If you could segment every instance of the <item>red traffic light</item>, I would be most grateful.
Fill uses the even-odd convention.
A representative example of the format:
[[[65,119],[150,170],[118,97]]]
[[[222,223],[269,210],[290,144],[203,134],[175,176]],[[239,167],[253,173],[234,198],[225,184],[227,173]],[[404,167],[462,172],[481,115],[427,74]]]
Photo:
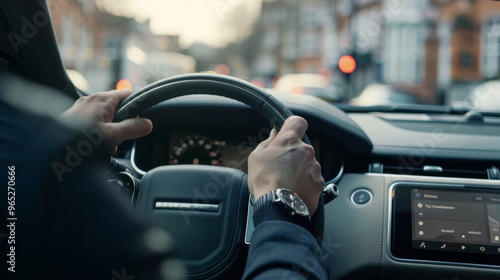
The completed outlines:
[[[116,89],[118,90],[125,89],[132,89],[132,85],[130,81],[126,79],[122,79],[118,81],[116,85]]]
[[[339,60],[338,65],[341,71],[344,73],[348,74],[353,72],[356,68],[356,62],[354,58],[352,56],[348,55],[343,55]]]

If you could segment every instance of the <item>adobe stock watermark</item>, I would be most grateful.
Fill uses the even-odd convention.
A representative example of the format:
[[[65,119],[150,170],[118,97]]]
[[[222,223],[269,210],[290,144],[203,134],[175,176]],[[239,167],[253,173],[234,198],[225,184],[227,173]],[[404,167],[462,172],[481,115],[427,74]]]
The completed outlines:
[[[133,275],[128,275],[125,267],[122,267],[120,272],[115,269],[113,269],[109,272],[112,274],[113,278],[110,279],[112,280],[133,280],[137,277]]]
[[[393,0],[386,2],[388,3],[382,7],[384,8],[378,11],[373,10],[368,14],[367,18],[363,21],[363,25],[356,28],[356,46],[362,49],[368,48],[373,40],[375,38],[379,37],[383,29],[382,26],[395,15],[400,14],[403,10],[403,6],[400,0]],[[345,50],[350,49],[349,43],[344,43],[341,47]]]
[[[485,82],[480,84],[473,90],[473,93],[471,97],[472,99],[467,101],[471,102],[471,106],[478,106],[484,107],[485,103],[486,102],[487,102],[493,98],[497,95],[498,87],[494,86],[489,82]]]
[[[68,0],[54,0],[45,2],[45,1],[40,0],[35,3],[40,9],[30,16],[24,16],[19,19],[22,24],[21,29],[19,33],[11,32],[7,33],[7,38],[12,46],[15,53],[19,53],[19,49],[21,45],[29,44],[29,41],[38,35],[40,29],[46,27],[51,21],[48,10],[53,16],[64,10],[64,6],[71,2]],[[78,0],[78,4],[82,4],[90,0]]]
[[[237,6],[241,4],[244,0],[216,0],[212,2],[214,9],[219,19],[223,21],[225,18],[226,13],[234,11]]]
[[[120,122],[130,118],[134,116],[134,114],[130,112],[134,110],[139,108],[139,106],[143,101],[147,100],[150,102],[147,105],[151,106],[156,105],[150,101],[152,100],[147,97],[150,95],[145,94],[141,94],[133,99],[130,103],[127,103],[125,107],[119,108],[118,107],[115,113],[115,120]],[[136,112],[135,116],[139,115],[140,112]]]
[[[337,248],[341,247],[340,243],[333,242],[331,235],[326,236],[328,237],[318,241],[321,241],[322,246],[315,249],[312,256],[304,258],[300,264],[301,265],[295,265],[291,267],[291,271],[284,272],[282,279],[296,279],[293,273],[297,273],[309,279],[310,277],[309,271],[316,271],[321,269],[322,267],[321,263],[325,263],[334,253]]]
[[[237,151],[240,156],[245,156],[238,161],[236,160],[230,161],[227,166],[232,168],[241,169],[248,161],[248,156],[260,143],[268,138],[271,132],[272,128],[263,128],[258,131],[257,135],[251,135],[247,137],[246,141],[241,142],[237,147]],[[274,123],[275,119],[272,120],[271,123]]]
[[[230,187],[233,176],[227,173],[223,172],[218,173],[216,172],[209,172],[209,176],[213,181],[207,182],[203,188],[203,192],[196,188],[192,189],[194,193],[193,203],[197,204],[201,203],[205,204],[209,204],[211,200],[217,198],[220,192]],[[200,213],[197,211],[181,210],[181,213],[186,224],[186,225],[190,225],[190,217]]]
[[[422,139],[415,139],[414,143],[418,148],[412,151],[408,157],[408,159],[402,156],[398,156],[398,160],[400,161],[398,168],[399,173],[405,175],[410,175],[414,173],[414,167],[417,167],[423,164],[428,157],[432,156],[436,149],[438,144],[445,142],[449,137],[442,128],[434,128],[429,137]]]
[[[66,145],[64,149],[66,153],[64,158],[64,162],[56,161],[52,162],[51,166],[60,184],[63,180],[63,176],[67,173],[71,173],[83,162],[84,158],[90,155],[96,147],[100,145],[104,140],[104,135],[102,131],[96,128],[89,130],[85,129],[81,132],[85,138],[79,141],[73,145]]]
[[[36,12],[30,17],[23,16],[20,20],[22,24],[21,33],[19,34],[12,32],[7,33],[7,38],[9,41],[16,54],[19,53],[19,49],[20,45],[28,43],[30,39],[31,39],[38,35],[39,29],[45,27],[50,21],[50,17],[45,8],[45,1],[38,1],[36,5],[40,6],[40,10]]]

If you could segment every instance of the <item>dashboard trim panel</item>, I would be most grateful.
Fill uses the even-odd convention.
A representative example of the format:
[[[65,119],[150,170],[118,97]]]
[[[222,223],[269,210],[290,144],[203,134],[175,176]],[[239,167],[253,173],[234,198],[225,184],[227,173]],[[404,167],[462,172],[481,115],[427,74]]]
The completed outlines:
[[[344,170],[344,163],[342,163],[341,168],[339,170],[338,174],[332,179],[326,182],[325,181],[325,186],[327,186],[327,185],[332,183],[336,184],[341,178],[343,174]]]
[[[134,140],[131,151],[131,159],[130,159],[132,167],[136,172],[143,176],[147,173],[146,172],[140,169],[136,164],[135,159],[136,149],[136,145],[137,141],[135,140]]]

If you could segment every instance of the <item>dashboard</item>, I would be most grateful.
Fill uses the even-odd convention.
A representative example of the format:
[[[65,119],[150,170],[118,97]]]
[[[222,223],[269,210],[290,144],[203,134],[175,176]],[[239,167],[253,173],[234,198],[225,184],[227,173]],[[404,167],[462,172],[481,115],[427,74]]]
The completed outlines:
[[[247,174],[248,168],[247,160],[250,154],[260,142],[266,139],[269,135],[270,129],[260,129],[256,136],[248,135],[244,140],[237,140],[237,137],[225,137],[221,135],[208,136],[194,132],[178,131],[171,131],[167,139],[153,140],[151,144],[151,155],[149,162],[155,167],[167,165],[190,164],[199,165],[197,164],[229,167],[241,170]],[[315,150],[317,160],[320,160],[321,156],[320,142],[312,139],[311,144]],[[143,162],[138,165],[145,165]]]
[[[325,207],[326,216],[324,248],[330,252],[326,259],[333,279],[499,279],[499,260],[498,245],[495,240],[495,222],[489,219],[496,217],[497,202],[476,202],[473,197],[493,197],[498,195],[500,184],[491,180],[465,179],[407,175],[373,174],[343,174],[338,186],[340,193],[339,197]],[[353,194],[360,189],[368,191],[372,199],[361,205],[353,199]],[[424,207],[430,206],[430,208],[419,208],[419,202]],[[448,197],[442,196],[443,188]],[[422,197],[415,198],[418,192]],[[463,194],[457,197],[455,193]],[[468,215],[462,216],[465,211]]]
[[[414,113],[346,112],[311,96],[275,95],[296,114],[304,117],[309,123],[308,135],[316,151],[316,158],[321,163],[324,180],[336,183],[340,195],[325,206],[325,228],[322,249],[332,279],[500,279],[500,171],[500,117],[485,117],[482,122],[469,122],[460,115],[449,115]],[[246,161],[252,150],[269,135],[270,128],[265,119],[245,105],[226,98],[210,96],[188,96],[161,103],[149,109],[143,115],[153,120],[154,128],[152,135],[122,144],[119,153],[122,161],[128,161],[134,175],[139,177],[151,170],[165,165],[198,164],[225,166],[247,171]]]
[[[247,171],[247,165],[246,161],[251,150],[248,146],[245,141],[240,143],[234,140],[218,139],[213,139],[207,136],[193,133],[175,131],[171,133],[168,147],[159,143],[153,143],[153,162],[157,165],[197,164],[213,165],[229,167],[239,169],[245,172]]]
[[[150,109],[143,115],[153,121],[154,129],[150,135],[125,144],[126,152],[130,150],[130,159],[133,169],[139,176],[156,167],[168,165],[191,164],[199,164],[231,167],[247,172],[247,160],[249,155],[261,141],[267,139],[272,128],[262,116],[247,106],[227,98],[210,96],[187,96],[162,103]],[[345,150],[343,143],[320,130],[316,130],[308,133],[312,145],[315,149],[315,156],[322,166],[322,174],[326,180],[332,180],[339,175],[343,167]],[[190,103],[196,102],[195,107]]]

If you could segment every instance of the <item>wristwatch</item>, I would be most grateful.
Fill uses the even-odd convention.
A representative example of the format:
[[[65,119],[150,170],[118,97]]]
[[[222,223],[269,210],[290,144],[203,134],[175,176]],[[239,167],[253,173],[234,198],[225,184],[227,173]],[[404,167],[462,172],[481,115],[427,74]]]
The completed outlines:
[[[286,188],[278,188],[280,189],[275,189],[261,196],[256,202],[254,206],[256,210],[265,204],[271,202],[274,204],[282,206],[286,210],[292,215],[297,215],[305,217],[310,221],[310,213],[307,206],[303,200],[294,192]]]

